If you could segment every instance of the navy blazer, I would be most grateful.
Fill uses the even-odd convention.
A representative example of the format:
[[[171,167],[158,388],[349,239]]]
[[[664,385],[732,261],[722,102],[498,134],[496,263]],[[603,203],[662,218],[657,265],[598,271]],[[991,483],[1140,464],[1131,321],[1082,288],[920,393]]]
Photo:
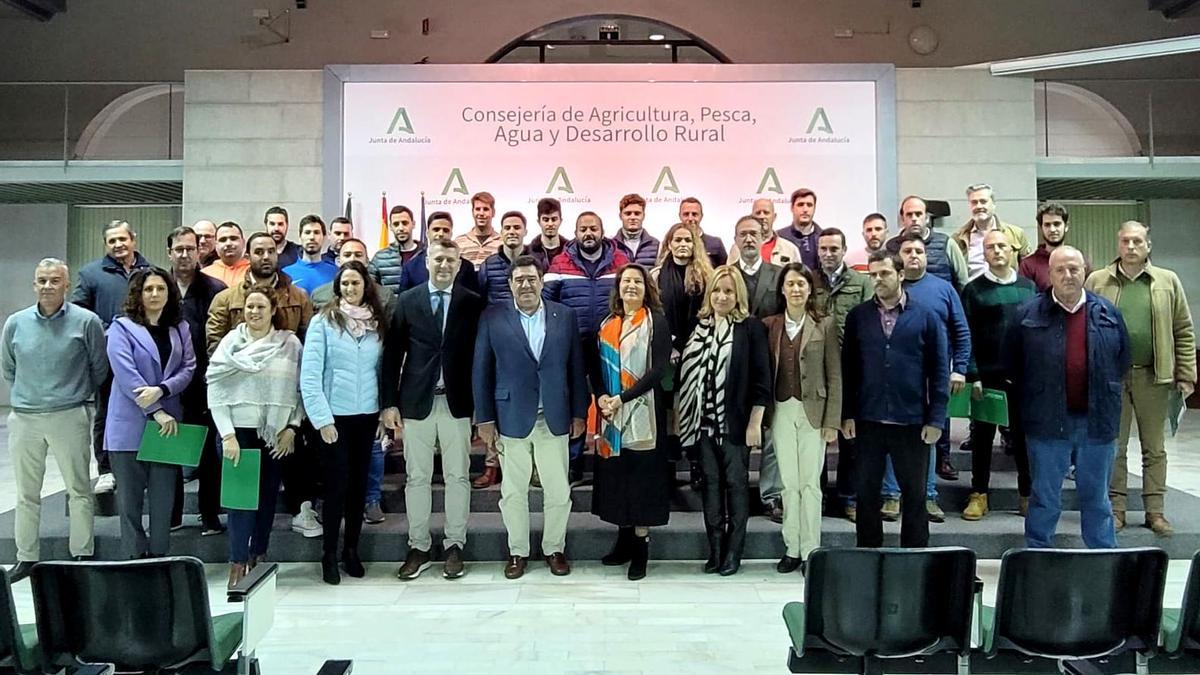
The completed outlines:
[[[948,341],[944,322],[930,309],[909,298],[899,314],[890,337],[884,335],[876,302],[873,298],[851,309],[847,317],[844,334],[842,365],[843,387],[843,420],[862,420],[910,425],[921,425],[941,428],[945,421],[949,396]]]
[[[575,312],[562,304],[544,300],[546,332],[540,359],[535,358],[530,349],[515,304],[508,302],[493,305],[482,314],[476,339],[473,369],[473,383],[476,424],[495,422],[500,434],[512,438],[523,438],[529,435],[537,421],[539,393],[546,423],[552,434],[569,435],[572,418],[586,419],[589,397]]]

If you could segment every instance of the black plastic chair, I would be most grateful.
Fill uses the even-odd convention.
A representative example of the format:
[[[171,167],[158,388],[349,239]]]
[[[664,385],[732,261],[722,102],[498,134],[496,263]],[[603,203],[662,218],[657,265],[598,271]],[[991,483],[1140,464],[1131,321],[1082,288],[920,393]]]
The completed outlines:
[[[981,651],[987,656],[971,663],[974,672],[1028,672],[1030,666],[1040,662],[1053,673],[1059,667],[1068,672],[1147,672],[1148,660],[1157,650],[1168,559],[1166,552],[1156,548],[1100,550],[1019,549],[1006,552],[1002,559],[995,609],[983,608]]]
[[[1181,608],[1164,608],[1162,622],[1162,649],[1152,663],[1154,672],[1185,673],[1200,673],[1200,552],[1196,552],[1192,559]]]
[[[198,559],[185,556],[118,562],[43,562],[34,567],[31,575],[39,639],[48,664],[59,667],[73,667],[79,664],[114,664],[118,670],[176,670],[188,665],[203,665],[216,672],[236,666],[239,672],[255,672],[252,648],[272,624],[275,564],[258,565],[233,592],[246,597],[242,612],[212,616],[204,567]],[[251,601],[257,593],[267,603]]]
[[[788,669],[797,673],[854,672],[882,673],[885,666],[894,666],[895,672],[955,672],[968,663],[976,559],[974,551],[959,547],[919,549],[817,549],[808,560],[804,603],[788,603],[782,612],[792,640]]]
[[[41,658],[37,638],[35,625],[19,625],[8,572],[0,568],[0,673],[41,673]]]

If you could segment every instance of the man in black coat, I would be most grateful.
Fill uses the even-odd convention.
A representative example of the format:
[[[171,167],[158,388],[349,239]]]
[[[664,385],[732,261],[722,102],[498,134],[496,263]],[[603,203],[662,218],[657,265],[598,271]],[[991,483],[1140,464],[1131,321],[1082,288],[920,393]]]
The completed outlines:
[[[428,281],[400,294],[388,329],[382,365],[382,424],[404,437],[407,480],[405,494],[409,531],[409,553],[397,576],[402,580],[411,580],[430,567],[432,539],[429,526],[432,503],[431,485],[435,448],[440,448],[445,485],[444,578],[455,579],[464,575],[463,556],[470,502],[469,459],[472,415],[474,411],[471,372],[477,325],[485,303],[479,295],[455,281],[461,266],[460,248],[448,238],[431,241],[426,252]]]

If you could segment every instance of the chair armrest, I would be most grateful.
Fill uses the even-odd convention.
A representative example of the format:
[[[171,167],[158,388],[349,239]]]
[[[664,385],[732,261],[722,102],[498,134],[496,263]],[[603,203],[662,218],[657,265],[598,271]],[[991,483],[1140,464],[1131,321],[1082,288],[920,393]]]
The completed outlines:
[[[1163,650],[1164,655],[1173,655],[1178,652],[1181,641],[1182,633],[1181,629],[1182,625],[1182,610],[1175,608],[1163,608],[1162,612],[1161,631]]]
[[[793,648],[797,656],[803,657],[805,649],[805,604],[801,602],[790,602],[785,605],[782,612],[783,618],[793,644]]]
[[[353,664],[352,660],[335,660],[331,659],[324,662],[316,675],[350,675],[353,670]]]
[[[278,566],[276,563],[261,563],[255,567],[240,581],[231,589],[228,590],[228,595],[231,599],[235,597],[243,598],[253,592],[263,581],[276,574]]]
[[[115,665],[111,664],[87,664],[69,667],[64,671],[69,675],[113,675],[115,672]]]

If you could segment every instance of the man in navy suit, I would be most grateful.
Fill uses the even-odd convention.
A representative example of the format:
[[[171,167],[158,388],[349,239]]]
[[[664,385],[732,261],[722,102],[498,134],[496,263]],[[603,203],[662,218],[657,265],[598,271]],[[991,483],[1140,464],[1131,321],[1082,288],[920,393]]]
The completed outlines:
[[[497,450],[506,480],[502,481],[500,508],[508,535],[509,557],[504,571],[506,578],[515,579],[523,576],[530,551],[528,491],[532,472],[536,465],[543,486],[544,520],[542,551],[552,574],[563,577],[571,570],[564,552],[567,523],[571,508],[568,478],[568,440],[584,433],[589,399],[575,312],[564,305],[542,299],[543,282],[541,268],[531,255],[516,257],[509,271],[509,285],[515,300],[490,306],[481,317],[474,353],[473,382],[476,422],[481,440]]]

